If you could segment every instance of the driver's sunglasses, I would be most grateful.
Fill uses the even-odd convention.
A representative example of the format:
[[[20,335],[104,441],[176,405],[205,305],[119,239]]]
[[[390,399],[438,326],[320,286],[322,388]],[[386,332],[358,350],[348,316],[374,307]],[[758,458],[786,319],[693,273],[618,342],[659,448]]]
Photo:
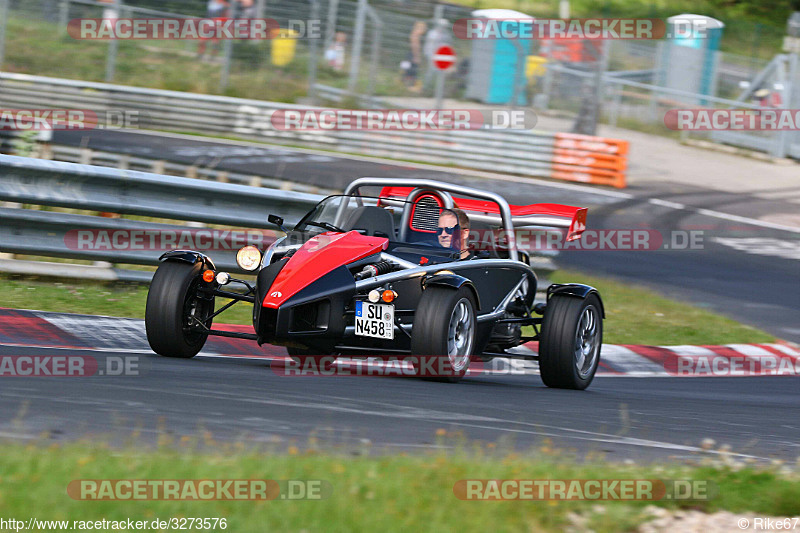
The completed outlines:
[[[452,235],[459,226],[458,223],[457,225],[450,227],[438,227],[436,231],[437,235],[442,235],[443,232],[445,232],[449,235]]]

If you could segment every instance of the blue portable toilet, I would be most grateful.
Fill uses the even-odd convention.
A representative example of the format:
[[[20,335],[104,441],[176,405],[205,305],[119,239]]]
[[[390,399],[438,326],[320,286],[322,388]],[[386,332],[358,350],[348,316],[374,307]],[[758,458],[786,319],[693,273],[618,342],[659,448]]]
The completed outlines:
[[[693,14],[682,14],[667,18],[666,39],[662,55],[662,67],[659,74],[660,85],[671,88],[705,95],[714,96],[716,92],[717,80],[716,69],[721,38],[723,33],[724,23],[711,17]],[[701,98],[687,103],[704,105],[705,100]]]
[[[514,96],[514,84],[517,80],[516,105],[524,105],[526,101],[525,89],[526,83],[525,71],[526,59],[532,48],[532,38],[477,38],[472,40],[472,44],[466,96],[488,104],[511,104]],[[472,19],[483,19],[488,27],[497,28],[503,34],[521,36],[532,35],[533,17],[517,11],[506,9],[484,9],[471,12]]]

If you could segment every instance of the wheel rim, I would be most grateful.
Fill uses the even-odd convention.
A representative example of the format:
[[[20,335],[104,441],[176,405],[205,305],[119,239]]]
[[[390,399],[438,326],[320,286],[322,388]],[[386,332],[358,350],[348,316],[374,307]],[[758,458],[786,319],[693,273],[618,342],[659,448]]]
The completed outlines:
[[[588,306],[582,312],[577,326],[575,342],[575,366],[578,373],[582,379],[587,377],[591,373],[596,361],[599,348],[599,319],[597,309],[592,306]]]
[[[463,298],[456,303],[452,312],[449,323],[448,332],[448,357],[452,367],[455,372],[460,372],[468,365],[472,349],[474,324],[472,307],[468,299]]]
[[[208,308],[210,307],[208,302],[199,297],[197,290],[198,281],[193,281],[187,291],[184,303],[185,331],[185,339],[190,344],[195,344],[205,338],[205,333],[197,330],[189,317],[194,316],[208,327],[211,327],[206,318],[210,313]]]

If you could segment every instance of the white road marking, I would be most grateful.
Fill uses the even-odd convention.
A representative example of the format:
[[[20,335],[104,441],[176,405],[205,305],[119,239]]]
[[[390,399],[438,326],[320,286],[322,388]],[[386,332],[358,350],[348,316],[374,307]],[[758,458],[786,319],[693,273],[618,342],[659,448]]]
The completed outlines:
[[[652,204],[670,208],[675,209],[681,210],[686,209],[686,206],[683,204],[664,200],[656,199],[651,199],[647,201]]]
[[[774,357],[774,354],[765,349],[758,346],[745,344],[726,344],[725,346],[748,357],[761,357],[765,356]]]
[[[774,349],[788,355],[798,358],[800,358],[800,350],[793,349],[792,347],[786,345],[780,344],[774,343],[776,344],[766,344]],[[796,333],[800,333],[800,330],[795,330]]]
[[[633,373],[639,376],[665,375],[667,373],[663,366],[658,364],[626,347],[617,345],[606,345],[604,344],[601,351],[601,360],[606,362],[626,373]]]
[[[750,225],[760,226],[765,228],[781,230],[796,233],[800,233],[800,227],[790,226],[767,222],[756,219],[721,212],[717,211],[699,208],[690,208],[690,210],[702,215],[721,219],[734,222],[738,222]]]
[[[36,314],[41,318],[61,329],[80,339],[89,339],[89,344],[102,348],[107,347],[129,349],[148,349],[149,345],[146,339],[145,325],[143,321],[133,319],[113,318],[90,316],[51,314]]]
[[[746,238],[726,237],[713,237],[712,241],[750,254],[770,256],[792,259],[800,259],[800,240],[791,241],[773,238],[766,238],[750,237]]]
[[[673,352],[678,356],[712,356],[716,355],[714,351],[703,346],[689,345],[674,345],[672,346],[663,346],[661,347],[669,350]]]

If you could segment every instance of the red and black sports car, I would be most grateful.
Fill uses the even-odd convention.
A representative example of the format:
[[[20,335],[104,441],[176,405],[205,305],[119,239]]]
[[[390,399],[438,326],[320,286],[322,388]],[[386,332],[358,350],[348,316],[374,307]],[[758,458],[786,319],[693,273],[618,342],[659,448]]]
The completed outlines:
[[[600,359],[604,310],[600,296],[594,288],[579,284],[550,285],[544,303],[534,303],[538,280],[525,251],[518,249],[514,235],[523,227],[565,228],[567,240],[578,239],[585,227],[586,209],[558,204],[509,205],[505,199],[494,193],[431,180],[362,178],[350,184],[344,194],[326,197],[291,230],[284,230],[281,217],[268,217],[287,234],[263,249],[248,245],[237,252],[237,262],[242,269],[257,274],[255,283],[232,278],[229,273],[217,271],[210,257],[196,251],[178,250],[164,253],[149,290],[146,313],[147,338],[153,351],[164,356],[190,358],[199,352],[209,335],[239,337],[286,347],[294,358],[346,355],[352,357],[377,355],[409,359],[422,372],[425,358],[440,358],[447,370],[435,377],[455,382],[466,373],[471,361],[503,357],[531,357],[508,351],[530,340],[539,340],[538,361],[543,382],[552,387],[583,389],[592,381]],[[253,303],[253,334],[212,329],[214,317],[238,301]],[[228,298],[233,301],[215,312],[215,297]],[[225,287],[233,282],[247,289],[238,292]]]

